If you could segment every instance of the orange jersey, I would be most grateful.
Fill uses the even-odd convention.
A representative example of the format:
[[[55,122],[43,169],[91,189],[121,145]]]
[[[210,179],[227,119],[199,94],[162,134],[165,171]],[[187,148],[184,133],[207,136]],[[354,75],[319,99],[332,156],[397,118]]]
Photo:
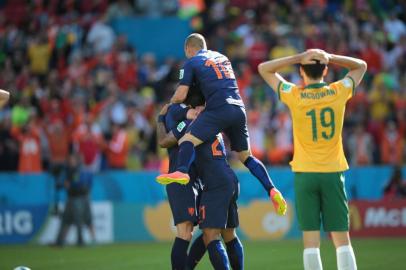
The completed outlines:
[[[354,81],[349,77],[345,77],[344,79],[330,84],[322,83],[312,84],[303,88],[290,83],[280,83],[277,90],[279,99],[289,107],[291,114],[293,126],[294,150],[294,154],[293,159],[290,164],[294,172],[337,172],[347,170],[348,166],[343,150],[342,135],[345,107],[347,101],[352,97],[354,88]]]

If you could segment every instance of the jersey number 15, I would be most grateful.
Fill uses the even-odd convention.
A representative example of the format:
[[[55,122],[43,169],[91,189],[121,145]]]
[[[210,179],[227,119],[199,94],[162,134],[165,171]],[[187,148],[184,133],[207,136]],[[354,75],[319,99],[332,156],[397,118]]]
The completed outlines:
[[[205,66],[210,67],[212,67],[216,74],[218,79],[224,79],[222,78],[231,79],[235,79],[235,76],[231,66],[231,64],[229,61],[219,62],[215,62],[209,59],[205,61]]]

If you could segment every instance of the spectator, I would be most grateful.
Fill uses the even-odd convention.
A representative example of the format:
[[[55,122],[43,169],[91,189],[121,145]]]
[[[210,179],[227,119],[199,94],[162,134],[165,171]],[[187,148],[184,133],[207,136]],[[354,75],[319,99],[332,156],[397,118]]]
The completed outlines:
[[[395,122],[389,121],[386,125],[386,127],[384,131],[382,140],[381,144],[381,148],[382,162],[387,164],[398,165],[402,164],[404,151],[404,142],[402,137],[399,131],[396,126]]]
[[[35,38],[30,46],[29,45],[28,55],[30,63],[30,70],[34,75],[38,75],[42,83],[46,82],[45,81],[45,77],[49,70],[49,63],[51,55],[51,48],[46,39],[46,36],[42,33],[37,37]]]
[[[87,43],[91,45],[95,52],[98,53],[108,52],[112,47],[114,43],[115,34],[111,27],[107,24],[105,20],[101,19],[93,23],[92,27],[91,27],[87,37]]]
[[[406,198],[406,185],[402,178],[402,172],[401,167],[397,166],[393,167],[393,172],[391,177],[384,189],[384,199],[389,200],[399,199]]]
[[[112,132],[110,141],[109,139],[106,146],[105,145],[106,150],[108,165],[109,163],[109,168],[116,169],[125,169],[127,164],[127,160],[129,151],[129,146],[128,135],[125,129],[121,126],[119,124],[113,123],[111,128]]]
[[[18,171],[21,173],[38,173],[42,171],[41,156],[41,149],[39,132],[38,128],[34,124],[32,119],[27,124],[22,127],[15,126],[12,131],[13,135],[19,143],[19,160]]]
[[[66,128],[61,120],[56,120],[56,121],[49,123],[46,127],[45,131],[48,138],[49,147],[50,153],[50,162],[49,166],[50,172],[54,179],[54,191],[55,193],[53,209],[55,214],[59,213],[58,205],[59,201],[59,194],[63,187],[63,181],[62,177],[66,167],[66,158],[69,153],[69,142],[68,133]]]
[[[373,159],[374,143],[371,135],[365,131],[365,129],[362,123],[358,123],[355,128],[354,133],[349,136],[348,141],[348,145],[349,159],[351,164],[357,166],[368,165],[372,163]]]
[[[80,156],[72,153],[69,158],[67,174],[64,183],[68,197],[62,217],[61,225],[58,234],[55,244],[57,246],[63,246],[68,230],[71,225],[75,225],[77,229],[77,246],[83,246],[84,244],[82,230],[85,225],[88,227],[93,241],[95,241],[95,233],[92,222],[92,214],[91,212],[89,195],[92,186],[93,176],[91,172],[84,169],[81,165]]]

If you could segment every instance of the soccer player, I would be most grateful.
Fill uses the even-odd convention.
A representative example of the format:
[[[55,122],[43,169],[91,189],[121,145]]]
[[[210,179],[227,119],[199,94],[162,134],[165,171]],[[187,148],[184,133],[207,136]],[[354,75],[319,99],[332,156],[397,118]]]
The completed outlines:
[[[179,141],[179,155],[176,172],[158,176],[157,181],[162,184],[166,184],[174,182],[184,184],[188,183],[190,178],[188,172],[195,156],[195,147],[209,140],[221,132],[225,133],[230,141],[231,149],[237,152],[239,159],[261,183],[266,191],[279,215],[285,215],[287,205],[282,195],[275,187],[262,162],[251,154],[245,109],[243,102],[240,96],[235,76],[230,62],[227,57],[215,51],[207,50],[206,42],[202,35],[194,33],[187,37],[185,43],[185,54],[188,59],[181,71],[181,82],[170,102],[175,103],[180,103],[184,101],[192,83],[196,80],[206,100],[206,108],[189,127],[188,131]]]
[[[186,185],[181,185],[174,183],[167,185],[166,189],[170,206],[177,232],[175,240],[172,247],[171,256],[172,269],[180,270],[185,268],[187,256],[187,250],[192,237],[193,227],[197,225],[198,215],[197,203],[200,186],[196,177],[196,171],[194,166],[191,167],[191,181]],[[172,143],[170,139],[168,140],[165,136],[167,132],[177,128],[179,122],[188,119],[195,119],[197,115],[197,111],[183,104],[178,104],[170,106],[165,105],[162,109],[158,117],[157,134],[158,132],[158,142],[161,147],[168,148],[169,164],[169,172],[175,171],[178,155],[178,147],[176,143]],[[202,237],[195,239],[196,242],[202,242],[199,244],[195,242],[194,247],[204,246]],[[193,254],[202,253],[201,248],[192,252]],[[204,255],[198,254],[195,256],[200,257]]]
[[[325,231],[330,232],[336,249],[337,259],[337,266],[339,270],[352,270],[357,269],[355,258],[349,235],[349,219],[348,204],[344,187],[344,171],[349,168],[344,154],[342,142],[342,132],[346,102],[353,96],[355,87],[359,85],[367,68],[366,63],[362,60],[350,57],[330,54],[318,49],[312,49],[303,53],[262,63],[258,67],[259,73],[264,79],[277,93],[280,100],[287,105],[290,110],[293,123],[294,151],[293,159],[290,164],[294,173],[294,183],[296,202],[296,209],[299,225],[303,233],[304,248],[303,259],[305,270],[317,270],[322,269],[322,265],[319,248],[320,244],[320,229],[321,223]],[[300,73],[304,82],[304,87],[289,83],[276,72],[293,64],[300,64]],[[348,74],[341,80],[328,84],[324,82],[329,63],[344,67],[349,70]]]
[[[200,226],[203,230],[204,242],[203,246],[201,242],[201,237],[197,238],[191,248],[185,269],[194,269],[206,250],[205,244],[209,251],[210,260],[215,269],[228,269],[228,260],[233,269],[243,269],[243,247],[236,234],[235,228],[239,226],[236,200],[238,196],[238,181],[236,175],[229,166],[225,157],[225,149],[220,135],[213,138],[209,142],[197,147],[195,164],[197,168],[197,172],[204,185],[204,189],[200,201]],[[191,122],[185,117],[189,111],[185,114],[181,108],[185,106],[177,104],[171,104],[165,118],[177,119],[184,118],[174,127],[166,132],[161,121],[158,127],[158,141],[162,147],[171,147],[177,144],[178,139],[183,136]],[[175,183],[167,185],[168,196],[170,201],[179,200],[177,197],[182,196],[189,197],[190,191],[186,194],[184,186]],[[177,196],[171,199],[168,187],[172,187],[183,191],[177,192]],[[220,232],[227,247],[227,255],[225,254],[224,249],[221,243],[218,239]],[[162,116],[165,112],[165,106],[160,114]],[[197,99],[197,103],[192,101],[191,104],[199,104],[199,99]]]

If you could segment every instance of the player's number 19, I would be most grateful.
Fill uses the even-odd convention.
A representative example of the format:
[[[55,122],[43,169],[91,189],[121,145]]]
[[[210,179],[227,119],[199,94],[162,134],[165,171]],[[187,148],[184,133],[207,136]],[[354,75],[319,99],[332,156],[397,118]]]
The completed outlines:
[[[326,108],[321,109],[319,115],[320,122],[322,127],[325,128],[330,128],[329,132],[323,131],[321,132],[322,137],[326,140],[330,140],[334,136],[335,132],[335,118],[333,109],[329,107],[324,107]],[[307,112],[306,115],[310,117],[312,122],[312,133],[313,141],[318,141],[317,114],[315,109],[314,109]]]

